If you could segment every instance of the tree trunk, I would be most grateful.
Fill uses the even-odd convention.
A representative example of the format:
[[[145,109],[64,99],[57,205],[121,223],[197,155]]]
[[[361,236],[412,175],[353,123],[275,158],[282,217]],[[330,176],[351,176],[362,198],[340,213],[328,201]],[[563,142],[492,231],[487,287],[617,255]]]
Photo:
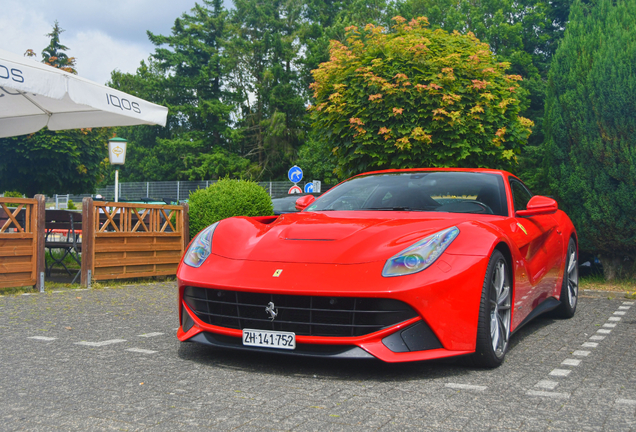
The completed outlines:
[[[603,266],[603,272],[606,281],[610,281],[620,279],[632,278],[636,272],[635,261],[630,257],[626,257],[622,255],[610,255],[606,256],[599,256],[600,260]]]

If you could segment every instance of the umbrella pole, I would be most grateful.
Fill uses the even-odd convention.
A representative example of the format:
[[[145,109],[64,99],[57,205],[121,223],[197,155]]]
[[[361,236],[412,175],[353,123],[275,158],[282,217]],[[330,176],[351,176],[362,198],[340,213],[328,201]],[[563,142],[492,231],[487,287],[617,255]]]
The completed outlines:
[[[115,202],[118,202],[119,195],[118,184],[118,169],[116,169],[115,176]]]

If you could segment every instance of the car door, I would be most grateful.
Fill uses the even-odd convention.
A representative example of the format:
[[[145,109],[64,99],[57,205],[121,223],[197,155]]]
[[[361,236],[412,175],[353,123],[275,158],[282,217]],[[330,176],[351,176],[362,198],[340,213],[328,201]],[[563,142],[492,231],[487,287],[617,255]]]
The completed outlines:
[[[524,310],[521,315],[525,315],[547,298],[554,295],[555,287],[558,279],[562,256],[562,237],[556,220],[553,215],[541,215],[529,217],[516,217],[516,211],[525,210],[530,199],[533,195],[522,182],[513,178],[509,178],[515,214],[513,214],[515,226],[512,230],[511,237],[520,251],[522,259],[521,267],[526,271],[521,275],[523,280],[527,281],[525,288]]]

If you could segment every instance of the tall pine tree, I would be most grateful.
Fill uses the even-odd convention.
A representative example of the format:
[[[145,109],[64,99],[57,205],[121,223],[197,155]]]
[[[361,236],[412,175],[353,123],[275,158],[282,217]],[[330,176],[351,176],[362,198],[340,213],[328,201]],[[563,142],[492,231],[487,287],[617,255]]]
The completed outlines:
[[[129,139],[130,159],[122,171],[122,177],[126,180],[171,180],[184,179],[195,180],[219,178],[227,175],[240,176],[250,174],[250,161],[236,154],[236,149],[232,147],[231,115],[236,99],[227,86],[229,71],[233,64],[226,52],[225,39],[227,35],[228,13],[224,8],[222,0],[204,0],[190,11],[175,20],[171,35],[167,36],[147,33],[156,48],[147,63],[143,62],[135,75],[112,72],[110,85],[148,100],[167,106],[170,110],[167,128],[139,127],[122,129],[118,132]]]
[[[574,222],[580,238],[580,250],[599,253],[607,279],[633,274],[636,251],[636,118],[636,6],[636,0],[599,0],[593,5],[585,5],[578,0],[572,5],[569,23],[562,42],[556,53],[550,70],[545,115],[546,147],[546,170],[552,191]]]
[[[272,0],[263,2],[258,0],[235,0],[232,15],[232,32],[226,55],[235,62],[232,70],[231,85],[238,97],[235,143],[240,147],[240,153],[259,165],[259,178],[284,178],[296,150],[303,143],[306,127],[305,120],[305,102],[300,84],[298,65],[300,47],[298,35],[301,24],[302,1],[298,0]]]
[[[60,27],[58,22],[56,19],[51,33],[46,35],[51,39],[49,45],[42,52],[43,61],[42,62],[70,73],[77,74],[75,67],[76,60],[74,57],[70,57],[65,53],[69,48],[61,44],[60,40],[60,36],[65,30]]]

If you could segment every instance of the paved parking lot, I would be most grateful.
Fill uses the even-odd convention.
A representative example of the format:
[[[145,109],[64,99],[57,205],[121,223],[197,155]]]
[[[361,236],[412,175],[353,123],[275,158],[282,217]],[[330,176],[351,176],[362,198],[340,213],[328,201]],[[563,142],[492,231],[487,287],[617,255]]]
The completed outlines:
[[[636,306],[618,294],[583,292],[576,317],[568,321],[542,317],[516,333],[505,364],[496,370],[474,369],[456,361],[390,365],[375,361],[333,361],[299,359],[275,355],[255,355],[215,349],[188,343],[180,344],[176,338],[176,283],[164,283],[155,285],[0,297],[0,430],[212,430],[455,430],[636,430]]]

